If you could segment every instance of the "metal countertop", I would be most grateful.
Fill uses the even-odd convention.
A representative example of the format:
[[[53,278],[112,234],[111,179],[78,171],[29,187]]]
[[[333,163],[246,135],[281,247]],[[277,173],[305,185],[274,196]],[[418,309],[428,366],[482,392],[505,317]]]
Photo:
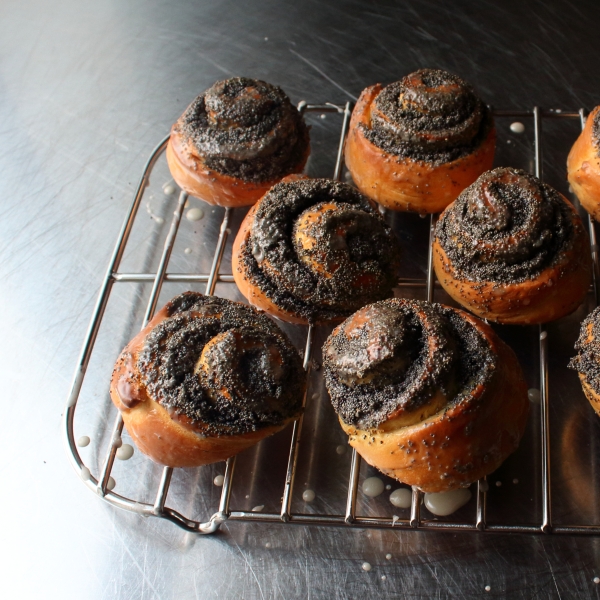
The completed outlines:
[[[168,523],[115,510],[88,492],[68,464],[61,435],[61,418],[82,341],[110,254],[147,156],[192,99],[217,79],[242,74],[279,84],[294,101],[345,103],[374,81],[389,82],[422,66],[447,68],[471,82],[485,100],[500,108],[593,108],[600,100],[596,63],[600,9],[598,2],[455,2],[450,9],[442,1],[374,2],[75,2],[5,1],[0,6],[0,134],[4,143],[0,152],[0,307],[1,357],[5,412],[0,427],[4,556],[0,573],[0,593],[6,598],[355,598],[368,594],[392,598],[481,597],[597,597],[600,589],[600,543],[598,538],[364,530],[229,523],[216,536],[196,538]],[[550,327],[559,344],[551,364],[552,428],[558,457],[552,475],[564,486],[558,509],[573,521],[600,522],[594,471],[577,468],[579,464],[600,464],[600,424],[574,383],[576,375],[562,375],[574,341],[575,324],[587,313],[589,302],[571,317]],[[106,375],[139,316],[130,308],[147,295],[124,283],[114,292],[86,393],[81,434],[95,430],[106,418]],[[579,128],[576,123],[546,128],[545,179],[566,194],[563,163]],[[325,450],[306,457],[298,478],[324,499],[340,485],[336,460],[348,461]],[[524,502],[530,488],[521,465],[538,452],[526,443],[491,480],[504,482],[493,495],[500,515],[516,473]],[[329,176],[331,143],[337,126],[331,118],[311,120],[315,138],[313,175]],[[242,462],[254,485],[249,503],[274,495],[259,455],[278,446],[274,443],[249,453]],[[530,128],[523,137],[511,136],[505,121],[499,131],[499,164],[512,164],[531,154]],[[182,474],[186,486],[200,482],[201,504],[213,507],[220,491],[209,483],[222,466]],[[183,242],[173,250],[173,267],[202,266],[202,245],[185,255]],[[515,348],[528,373],[535,380],[533,347],[526,342]],[[137,233],[142,244],[159,243],[160,233],[148,213],[146,227]],[[133,253],[125,258],[131,265],[152,267],[153,255]],[[569,463],[571,446],[599,460]],[[416,237],[428,228],[416,218],[403,224]],[[184,287],[168,283],[159,305]],[[317,421],[306,430],[325,449]],[[145,467],[138,483],[156,477],[152,468]],[[565,434],[571,424],[577,433],[575,445]],[[330,443],[341,444],[341,431],[334,432]],[[366,560],[373,566],[369,573],[360,568]],[[157,183],[169,176],[158,168]],[[203,221],[209,236],[213,218]],[[532,498],[532,515],[537,512],[538,499]],[[157,197],[158,210],[170,211]]]

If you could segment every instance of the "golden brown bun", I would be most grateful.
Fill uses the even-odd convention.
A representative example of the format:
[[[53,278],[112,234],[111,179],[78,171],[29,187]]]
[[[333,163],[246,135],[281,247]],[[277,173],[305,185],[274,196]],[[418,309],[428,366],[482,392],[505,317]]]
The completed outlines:
[[[588,116],[585,127],[573,146],[568,156],[567,163],[568,179],[571,186],[581,204],[596,221],[600,221],[600,159],[598,143],[593,134],[594,123],[598,117],[600,106],[598,106]]]
[[[600,370],[600,363],[599,359],[600,355],[600,311],[597,307],[584,321],[582,324],[579,338],[575,346],[578,351],[578,355],[572,360],[569,366],[578,371],[581,384],[585,395],[595,412],[600,416],[600,395],[594,387],[599,388],[598,381]]]
[[[204,163],[191,144],[184,142],[180,134],[172,132],[166,151],[166,156],[171,174],[176,183],[189,194],[210,204],[233,208],[246,206],[254,204],[277,180],[259,183],[249,182],[210,170]],[[296,167],[299,172],[303,169],[309,152],[301,164]]]
[[[589,384],[585,375],[579,373],[579,376],[582,386],[585,395],[595,412],[600,416],[600,396]]]
[[[526,383],[520,366],[512,350],[496,336],[492,329],[480,320],[462,311],[427,303],[396,299],[371,306],[394,303],[398,306],[412,305],[418,317],[429,312],[448,314],[452,311],[478,332],[495,364],[482,379],[472,386],[456,392],[463,396],[458,402],[454,394],[447,398],[440,387],[425,403],[413,408],[408,398],[388,415],[387,419],[372,427],[348,424],[340,415],[341,426],[349,436],[349,442],[366,461],[386,475],[426,492],[444,492],[466,486],[495,470],[517,447],[525,429],[529,408]],[[375,323],[377,316],[364,317],[371,308],[365,307],[335,329],[324,347],[324,360],[327,385],[333,400],[336,386],[330,373],[331,339],[335,336],[354,336],[353,329],[365,322]],[[438,340],[429,338],[425,369],[410,389],[420,385],[433,369],[440,368],[442,351],[456,352],[451,343],[444,351]],[[455,375],[451,372],[445,375],[445,389],[452,388]],[[408,374],[411,367],[403,366]]]
[[[241,225],[232,247],[232,268],[234,279],[240,291],[250,304],[286,322],[298,324],[338,322],[358,307],[376,299],[391,296],[397,279],[399,244],[371,201],[348,185],[324,179],[314,180],[293,174],[275,186],[248,212]],[[364,268],[350,256],[346,246],[332,250],[326,239],[333,228],[339,247],[339,240],[367,241],[369,247],[368,268]],[[287,263],[281,264],[280,247],[285,247]],[[266,236],[254,231],[259,227],[268,232]],[[278,232],[277,242],[272,239],[273,231]],[[311,282],[302,289],[300,283],[307,280]],[[262,253],[260,264],[255,257]],[[338,224],[331,228],[333,220]]]
[[[232,269],[234,280],[241,294],[246,298],[250,305],[288,323],[304,325],[308,324],[308,320],[283,309],[275,304],[257,285],[253,283],[247,267],[244,262],[240,260],[242,249],[248,242],[251,232],[251,228],[253,220],[258,204],[255,204],[249,211],[240,226],[232,247]],[[302,178],[302,176],[292,176],[283,179],[284,182],[293,181]]]
[[[457,302],[481,318],[500,323],[521,325],[547,323],[572,313],[580,305],[588,290],[590,282],[589,266],[585,260],[565,261],[545,270],[533,279],[516,284],[496,284],[488,282],[474,282],[457,279],[454,275],[452,263],[436,239],[433,245],[433,258],[436,275],[445,291]],[[577,244],[569,258],[586,256],[588,247],[585,239]]]
[[[308,132],[303,120],[280,89],[260,81],[243,78],[235,78],[216,83],[192,103],[173,126],[166,153],[169,168],[176,183],[186,192],[210,204],[233,208],[252,205],[271,187],[288,174],[302,172],[310,152]],[[262,160],[257,176],[251,177],[224,172],[207,164],[208,155],[199,148],[194,140],[194,133],[199,126],[195,113],[202,110],[209,124],[202,124],[214,138],[214,145],[207,145],[206,151],[215,162],[224,161],[230,166],[254,160]],[[254,134],[256,114],[268,120],[273,112],[278,112],[280,120],[272,128],[259,134],[257,140],[246,140]],[[283,163],[273,170],[275,175],[264,177],[265,169],[276,164],[277,159]],[[230,137],[220,145],[215,136],[230,131]],[[272,145],[272,159],[265,148]],[[239,137],[238,142],[232,140],[236,131]],[[282,153],[288,152],[289,157],[281,158]],[[251,112],[249,121],[244,112]],[[245,158],[234,159],[230,156],[241,156]],[[205,100],[198,109],[200,99]]]
[[[126,346],[116,363],[111,380],[110,393],[112,401],[121,413],[126,429],[139,449],[158,463],[172,467],[193,467],[224,460],[254,445],[263,439],[281,430],[299,414],[303,384],[291,391],[287,399],[292,414],[273,425],[261,426],[254,431],[235,432],[235,426],[220,426],[218,431],[209,423],[190,418],[183,410],[168,409],[159,401],[148,387],[139,360],[150,335],[161,323],[170,318],[186,317],[189,313],[173,308],[175,302],[183,298],[203,297],[199,294],[188,293],[176,298],[159,311],[143,330]],[[196,368],[196,372],[201,369],[211,371],[210,361],[206,357],[210,342],[205,346]],[[231,305],[239,304],[219,299],[219,305],[209,305],[210,318],[220,318],[219,310],[227,303]],[[302,366],[295,350],[296,359],[291,378],[297,378]],[[203,318],[201,313],[193,313],[192,318]],[[289,389],[299,386],[288,381]],[[217,389],[220,394],[227,395],[227,390]],[[258,315],[261,320],[267,317]]]
[[[591,284],[591,261],[588,238],[581,221],[574,208],[568,200],[553,190],[567,208],[564,212],[573,224],[573,241],[564,246],[558,258],[537,274],[522,281],[511,282],[483,280],[469,277],[455,265],[446,249],[449,243],[466,245],[467,225],[463,222],[451,239],[441,242],[440,232],[446,218],[450,218],[452,213],[460,214],[464,207],[452,204],[441,216],[433,246],[433,262],[435,273],[443,288],[454,300],[480,317],[493,321],[508,324],[535,324],[553,321],[571,313],[581,304]],[[486,177],[498,173],[518,174],[513,179],[520,179],[524,173],[513,169],[496,169],[483,176],[463,194],[467,195]],[[536,239],[532,238],[531,250],[535,252]],[[529,235],[532,231],[526,230],[522,234]],[[485,257],[489,261],[493,261],[494,257]],[[456,203],[463,200],[462,196]],[[494,178],[499,180],[501,175]]]
[[[472,153],[448,162],[437,165],[430,162],[399,157],[380,148],[366,138],[363,127],[371,129],[371,115],[374,101],[383,88],[379,83],[363,91],[353,112],[344,152],[346,165],[359,189],[372,199],[391,210],[415,212],[422,214],[440,212],[482,173],[492,167],[495,149],[496,132],[493,126],[484,140]]]

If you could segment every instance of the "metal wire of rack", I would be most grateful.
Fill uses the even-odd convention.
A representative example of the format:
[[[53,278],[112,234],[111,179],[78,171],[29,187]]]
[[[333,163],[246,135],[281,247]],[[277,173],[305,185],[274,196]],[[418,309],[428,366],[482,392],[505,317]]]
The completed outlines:
[[[63,419],[65,437],[70,461],[87,487],[114,506],[146,516],[153,516],[169,520],[188,531],[204,534],[215,533],[225,521],[261,522],[409,530],[468,531],[514,533],[577,534],[600,535],[600,525],[553,525],[552,510],[548,367],[548,333],[545,325],[540,325],[538,333],[540,378],[540,409],[542,518],[540,523],[524,524],[489,524],[486,519],[486,499],[488,484],[485,478],[477,482],[475,515],[473,522],[455,522],[441,519],[431,520],[421,518],[422,493],[413,488],[410,515],[407,519],[357,515],[357,494],[361,459],[354,449],[352,453],[344,514],[297,514],[292,512],[291,503],[300,447],[304,415],[294,422],[279,514],[232,510],[230,504],[236,457],[227,459],[218,510],[205,522],[191,519],[166,505],[173,469],[168,467],[163,468],[153,503],[139,502],[109,490],[109,481],[117,450],[121,444],[123,421],[119,413],[112,426],[111,441],[98,476],[94,477],[80,456],[74,437],[74,423],[77,403],[112,287],[117,282],[153,282],[143,322],[143,327],[153,317],[163,282],[206,283],[205,294],[214,294],[216,282],[233,283],[233,275],[220,273],[220,267],[229,231],[232,209],[225,209],[209,274],[169,273],[167,269],[188,196],[181,192],[155,273],[128,273],[118,271],[152,170],[168,143],[168,135],[154,150],[146,164],[130,209],[120,232],[106,271],[83,344]],[[532,118],[534,127],[534,175],[542,177],[542,123],[544,119],[579,119],[583,129],[586,118],[586,110],[573,111],[543,110],[537,106],[529,111],[493,111],[496,118]],[[333,178],[340,181],[343,167],[343,147],[353,105],[309,104],[303,101],[297,106],[300,112],[334,113],[343,116]],[[425,288],[428,301],[433,299],[435,282],[431,248],[437,216],[431,215],[427,275],[425,279],[399,279],[398,287]],[[594,300],[598,303],[600,291],[600,266],[595,228],[592,220],[588,217],[590,241],[594,272],[593,284]],[[310,372],[314,332],[313,326],[308,326],[304,351],[304,369]],[[309,394],[308,389],[303,402],[304,407]]]

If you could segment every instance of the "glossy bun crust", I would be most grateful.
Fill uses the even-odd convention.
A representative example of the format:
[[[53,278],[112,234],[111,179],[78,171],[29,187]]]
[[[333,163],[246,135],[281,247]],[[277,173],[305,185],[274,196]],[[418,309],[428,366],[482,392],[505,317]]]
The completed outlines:
[[[364,89],[353,112],[348,136],[345,145],[345,163],[359,189],[369,197],[391,210],[416,212],[421,214],[440,212],[482,173],[492,167],[495,149],[496,132],[490,111],[465,82],[456,76],[441,70],[423,69],[385,87],[379,84]]]
[[[594,310],[582,323],[580,334],[575,347],[579,354],[570,361],[569,367],[578,371],[584,393],[595,412],[600,416],[600,307]]]
[[[139,449],[158,463],[172,467],[193,467],[227,459],[283,428],[300,414],[305,384],[305,376],[299,355],[287,338],[271,320],[247,305],[188,291],[169,302],[125,348],[117,360],[111,381],[110,394],[114,404],[120,410],[127,430]]]
[[[585,127],[570,151],[567,161],[568,180],[580,203],[596,221],[600,221],[600,106],[598,106],[588,116]]]
[[[370,201],[351,186],[326,179],[310,179],[291,176],[271,189],[247,214],[234,241],[232,252],[233,276],[241,292],[251,304],[287,322],[301,324],[339,321],[367,303],[392,296],[399,264],[399,244],[390,228]]]
[[[549,322],[569,314],[582,303],[591,282],[591,261],[588,238],[580,218],[571,204],[554,189],[521,170],[499,167],[484,174],[444,211],[438,222],[433,247],[434,268],[441,285],[453,299],[480,317],[505,324],[529,324]]]
[[[328,339],[323,350],[326,385],[343,429],[349,436],[349,442],[367,462],[389,476],[427,492],[444,492],[466,486],[495,470],[517,447],[525,429],[529,408],[526,381],[513,351],[497,337],[491,328],[478,319],[462,311],[437,304],[401,299],[391,299],[364,307],[336,328]]]
[[[188,193],[211,204],[228,207],[251,206],[274,184],[290,173],[302,172],[310,151],[308,129],[300,114],[280,88],[262,81],[243,78],[234,78],[216,83],[190,105],[173,127],[167,149],[167,159],[172,176],[179,186]]]

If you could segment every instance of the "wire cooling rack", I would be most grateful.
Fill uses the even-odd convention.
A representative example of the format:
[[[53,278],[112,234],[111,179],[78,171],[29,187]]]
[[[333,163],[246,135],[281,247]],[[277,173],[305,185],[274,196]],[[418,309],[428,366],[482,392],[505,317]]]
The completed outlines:
[[[214,294],[217,283],[234,284],[232,275],[219,273],[232,219],[233,209],[225,209],[209,272],[204,274],[188,273],[171,273],[167,270],[188,197],[184,191],[180,193],[156,271],[151,273],[123,272],[119,270],[152,171],[165,150],[168,140],[167,136],[153,151],[146,165],[108,265],[81,352],[64,415],[64,429],[70,461],[88,488],[114,506],[143,515],[166,519],[189,531],[205,534],[216,532],[222,523],[238,521],[418,530],[574,534],[599,535],[599,524],[566,525],[552,522],[551,455],[549,407],[550,397],[548,331],[547,326],[541,324],[536,332],[539,357],[539,380],[540,402],[538,434],[541,452],[539,473],[535,476],[541,500],[541,519],[531,523],[487,523],[487,497],[490,487],[485,478],[476,483],[475,511],[471,519],[459,521],[445,518],[428,518],[422,514],[423,494],[413,488],[409,518],[361,515],[357,507],[361,458],[356,452],[352,451],[345,495],[345,513],[323,510],[306,514],[291,509],[305,414],[293,423],[286,472],[281,485],[280,511],[260,512],[231,508],[236,456],[226,461],[222,490],[216,511],[204,521],[195,520],[168,506],[167,500],[174,470],[166,466],[155,482],[154,502],[137,500],[112,491],[110,483],[117,450],[122,443],[123,421],[118,413],[110,432],[110,440],[97,474],[82,459],[75,440],[74,427],[78,400],[113,286],[122,282],[151,282],[152,286],[143,321],[144,325],[153,317],[164,282],[206,283],[205,294]],[[586,111],[543,110],[535,107],[526,111],[493,111],[496,119],[523,119],[533,124],[534,138],[532,169],[537,177],[542,177],[542,125],[545,120],[578,119],[584,127]],[[300,113],[320,113],[323,119],[329,112],[342,119],[333,177],[341,180],[343,168],[343,147],[353,105],[309,104],[303,101],[298,106]],[[430,221],[428,265],[425,279],[405,278],[399,280],[399,289],[414,288],[426,289],[426,298],[431,301],[434,295],[435,275],[432,266],[431,242],[437,217],[433,214]],[[597,241],[593,222],[589,218],[589,230],[594,269],[593,297],[596,304],[599,296],[600,276]],[[304,369],[311,370],[315,331],[312,326],[307,328],[304,348]],[[310,385],[304,399],[304,407],[311,394]]]

